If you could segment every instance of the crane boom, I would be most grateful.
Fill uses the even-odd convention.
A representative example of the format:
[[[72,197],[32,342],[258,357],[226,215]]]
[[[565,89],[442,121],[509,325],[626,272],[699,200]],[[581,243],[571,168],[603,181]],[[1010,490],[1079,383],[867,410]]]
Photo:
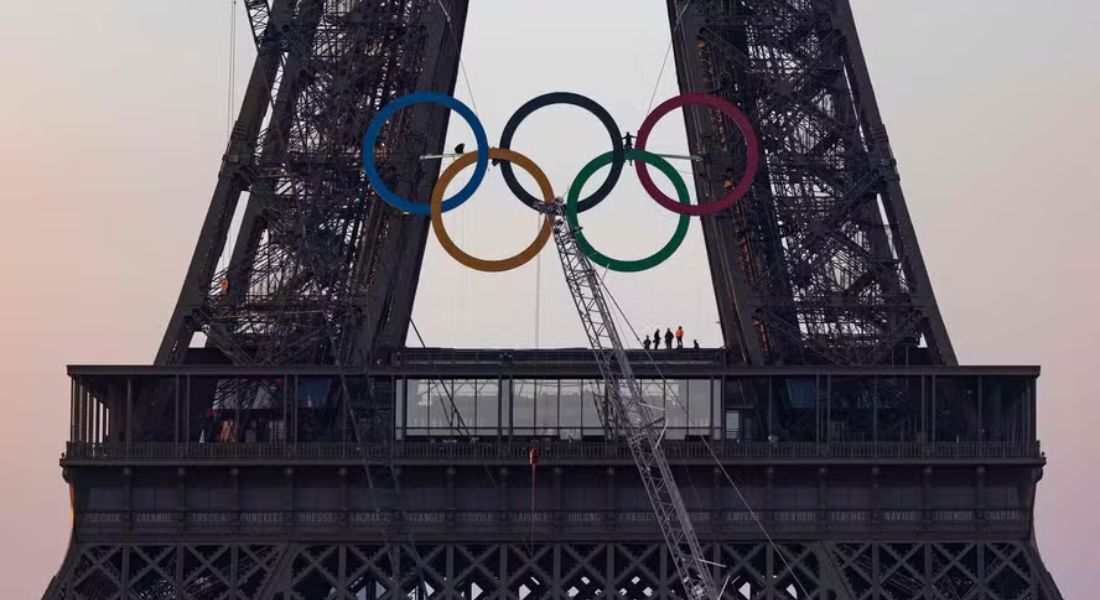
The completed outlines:
[[[634,374],[601,288],[601,283],[589,259],[578,247],[574,233],[562,215],[562,205],[560,201],[545,208],[554,218],[553,233],[566,281],[605,385],[606,399],[604,413],[608,429],[618,432],[626,440],[652,506],[666,544],[690,600],[718,600],[719,594],[671,470],[661,446],[665,423],[663,415],[658,416],[659,409],[648,406],[643,400],[642,389]]]

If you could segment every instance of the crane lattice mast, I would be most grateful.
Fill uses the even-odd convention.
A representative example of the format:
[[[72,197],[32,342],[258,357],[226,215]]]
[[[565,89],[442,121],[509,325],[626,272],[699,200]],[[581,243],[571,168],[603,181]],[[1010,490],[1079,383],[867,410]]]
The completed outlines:
[[[685,590],[691,600],[718,600],[719,594],[681,495],[661,446],[666,420],[660,409],[646,404],[603,294],[600,280],[587,256],[578,247],[574,233],[562,215],[561,201],[546,208],[554,219],[553,232],[566,281],[605,385],[606,401],[602,412],[608,428],[614,430],[626,440],[655,514],[656,519]]]

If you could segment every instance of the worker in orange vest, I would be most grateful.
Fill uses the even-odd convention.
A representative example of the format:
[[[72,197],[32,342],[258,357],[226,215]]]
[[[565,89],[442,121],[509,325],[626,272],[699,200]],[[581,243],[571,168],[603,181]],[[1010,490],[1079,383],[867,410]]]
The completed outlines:
[[[684,329],[679,325],[675,333],[675,337],[677,342],[677,348],[682,350],[683,346]]]

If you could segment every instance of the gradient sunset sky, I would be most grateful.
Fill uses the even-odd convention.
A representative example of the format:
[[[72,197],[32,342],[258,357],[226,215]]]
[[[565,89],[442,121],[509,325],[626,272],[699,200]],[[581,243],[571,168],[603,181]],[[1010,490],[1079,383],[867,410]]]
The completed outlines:
[[[0,362],[4,415],[0,423],[0,599],[38,598],[62,560],[70,527],[67,491],[57,464],[69,427],[67,363],[150,363],[177,295],[213,187],[226,138],[230,0],[118,0],[43,2],[0,0],[0,283]],[[956,352],[964,364],[1040,364],[1039,431],[1050,462],[1040,487],[1036,532],[1044,558],[1068,599],[1085,599],[1100,586],[1095,545],[1100,538],[1100,352],[1100,253],[1096,248],[1100,219],[1096,181],[1100,167],[1100,4],[1092,0],[853,0],[865,52],[902,176],[906,196]],[[493,139],[514,109],[535,94],[558,90],[582,92],[606,104],[624,129],[636,130],[655,91],[658,102],[677,91],[673,67],[657,78],[669,38],[665,3],[654,0],[472,0],[463,58],[471,84],[460,83],[455,96],[476,107]],[[541,261],[505,275],[475,274],[451,262],[431,240],[414,315],[430,345],[533,346],[582,345],[583,339],[549,248]],[[646,274],[609,276],[609,283],[637,326],[682,326],[704,345],[718,343],[717,317],[697,222],[675,259]],[[539,111],[515,139],[563,190],[581,165],[607,149],[606,135],[579,111]],[[471,252],[498,257],[524,246],[535,232],[532,217],[489,179],[474,202],[447,217],[455,239]],[[611,254],[639,254],[664,244],[676,220],[640,196],[635,179],[624,176],[606,211],[586,214],[586,232]],[[665,118],[654,142],[669,153],[684,149],[680,120]],[[239,19],[237,85],[242,88],[253,57],[245,19]],[[455,119],[448,144],[471,140],[466,126]]]

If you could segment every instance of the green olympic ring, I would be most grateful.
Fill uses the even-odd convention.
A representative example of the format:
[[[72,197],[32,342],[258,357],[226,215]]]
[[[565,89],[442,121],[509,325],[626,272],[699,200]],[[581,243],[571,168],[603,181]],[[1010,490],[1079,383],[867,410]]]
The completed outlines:
[[[588,241],[579,225],[578,216],[579,197],[584,185],[594,173],[614,160],[614,152],[607,152],[595,158],[582,168],[571,185],[566,200],[566,216],[568,224],[574,234],[578,247],[591,261],[608,269],[620,272],[639,272],[655,267],[670,258],[678,249],[686,237],[690,223],[690,215],[680,214],[677,228],[672,237],[663,247],[650,256],[635,260],[621,260],[610,257],[596,250]],[[625,150],[625,159],[639,161],[654,166],[673,182],[681,204],[690,205],[690,198],[686,184],[673,166],[660,156],[638,149]]]

